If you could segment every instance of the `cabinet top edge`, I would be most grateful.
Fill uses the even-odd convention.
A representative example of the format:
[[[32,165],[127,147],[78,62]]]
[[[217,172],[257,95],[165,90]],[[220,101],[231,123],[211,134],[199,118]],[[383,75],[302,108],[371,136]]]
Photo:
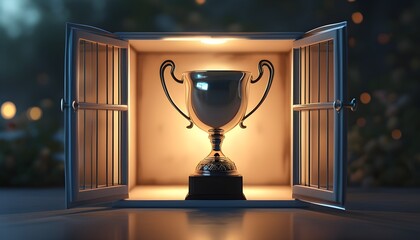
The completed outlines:
[[[301,32],[115,32],[114,34],[118,36],[119,38],[127,40],[157,40],[166,38],[177,37],[196,37],[200,36],[221,38],[222,37],[241,38],[255,40],[288,39],[297,39],[301,37],[305,33]]]

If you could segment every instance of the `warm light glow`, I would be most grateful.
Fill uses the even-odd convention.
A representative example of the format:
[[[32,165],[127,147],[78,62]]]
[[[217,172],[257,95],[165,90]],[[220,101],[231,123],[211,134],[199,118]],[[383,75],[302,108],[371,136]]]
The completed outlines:
[[[175,76],[181,78],[183,71],[202,70],[233,70],[252,71],[253,75],[258,76],[257,64],[262,59],[272,60],[274,65],[281,66],[287,62],[289,58],[282,54],[252,53],[245,56],[237,53],[186,53],[179,54],[146,53],[138,55],[137,74],[131,79],[136,79],[136,89],[142,92],[135,96],[136,108],[141,110],[134,120],[130,122],[137,130],[129,133],[140,139],[147,139],[147,141],[140,141],[129,150],[134,152],[135,157],[129,160],[137,163],[134,173],[135,184],[147,185],[188,184],[188,176],[193,173],[195,168],[200,160],[207,156],[211,148],[208,133],[195,126],[191,129],[184,128],[188,123],[171,105],[165,97],[160,81],[146,81],[155,76],[163,60],[170,57],[176,63]],[[290,180],[290,158],[286,157],[279,159],[271,156],[288,156],[290,149],[290,136],[281,133],[290,131],[289,113],[291,106],[277,103],[290,99],[290,88],[282,84],[275,84],[291,77],[288,70],[282,71],[278,70],[276,74],[268,97],[255,114],[246,121],[248,127],[245,131],[238,126],[227,133],[223,143],[223,151],[236,165],[239,171],[243,176],[247,176],[244,180],[244,185],[289,184]],[[187,115],[185,86],[172,80],[169,68],[165,73],[169,91],[174,101]],[[249,95],[249,110],[257,104],[264,92],[268,78],[267,71],[264,67],[264,75],[261,83],[253,85]],[[188,45],[201,45],[201,42],[172,42],[173,44]],[[211,87],[201,84],[207,81],[197,80],[193,87],[197,87],[197,82],[203,82],[198,85],[202,90]],[[251,152],[242,149],[253,149]],[[186,198],[183,196],[177,199]],[[226,44],[237,42],[233,41]]]
[[[206,0],[196,0],[195,2],[199,5],[201,5],[205,4]]]
[[[226,43],[229,39],[223,38],[205,38],[207,39],[202,39],[201,42],[205,44],[214,45],[222,44]]]
[[[394,129],[391,133],[392,138],[395,140],[399,140],[402,136],[402,134],[401,130],[398,129]]]
[[[353,3],[351,2],[355,2],[355,0],[348,0],[348,2]]]
[[[39,120],[42,116],[42,112],[41,108],[37,107],[32,107],[30,108],[29,108],[27,112],[27,116],[30,120],[35,121]]]
[[[362,117],[361,117],[357,119],[356,124],[360,127],[364,127],[366,124],[366,119]]]
[[[365,92],[360,95],[360,100],[363,104],[367,104],[370,103],[371,99],[371,97],[369,93]]]
[[[188,193],[188,185],[138,185],[130,191],[130,199],[147,200],[181,200],[185,198]]]
[[[236,39],[234,38],[210,37],[206,36],[202,36],[200,37],[171,37],[165,38],[162,40],[169,41],[196,41],[200,42],[204,44],[212,45],[216,45],[223,44],[229,41],[234,40]]]
[[[248,200],[291,200],[292,198],[291,186],[273,186],[272,185],[250,186],[244,185],[243,190],[244,194]]]
[[[163,38],[164,41],[199,41],[204,38],[202,37],[166,37],[168,38]]]
[[[130,190],[130,199],[133,200],[183,200],[188,193],[188,185],[138,185]],[[292,196],[291,187],[288,185],[280,185],[276,186],[270,185],[243,185],[243,191],[245,195],[248,200],[291,200]]]
[[[16,107],[14,103],[9,101],[7,101],[3,103],[1,107],[1,114],[4,119],[11,119],[15,116],[16,112]]]
[[[354,12],[352,15],[352,21],[356,24],[358,24],[362,23],[363,19],[363,14],[360,12]]]

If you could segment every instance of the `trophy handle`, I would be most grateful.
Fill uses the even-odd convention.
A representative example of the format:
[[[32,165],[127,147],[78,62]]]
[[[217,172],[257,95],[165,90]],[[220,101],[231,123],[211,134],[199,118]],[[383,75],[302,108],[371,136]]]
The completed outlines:
[[[181,80],[177,79],[175,75],[174,76],[175,64],[172,60],[167,60],[163,62],[160,68],[160,73],[161,83],[166,96],[174,108],[186,119],[191,123],[186,127],[189,129],[191,129],[193,127],[193,123],[190,118],[189,116],[188,116],[178,108],[178,107],[174,102],[171,97],[167,88],[164,77],[164,72],[166,68],[170,66],[171,67],[171,71],[170,72],[173,79],[178,83],[182,84],[183,82],[182,78]]]
[[[261,78],[263,76],[264,70],[263,68],[264,66],[268,68],[270,72],[269,75],[269,79],[263,96],[257,105],[247,114],[243,117],[240,123],[240,127],[242,128],[246,128],[246,127],[243,123],[246,119],[254,113],[260,106],[263,103],[267,96],[272,84],[274,73],[274,69],[273,65],[270,61],[266,60],[261,60],[258,65],[259,73],[259,75],[255,80],[251,79],[251,84],[257,83]]]

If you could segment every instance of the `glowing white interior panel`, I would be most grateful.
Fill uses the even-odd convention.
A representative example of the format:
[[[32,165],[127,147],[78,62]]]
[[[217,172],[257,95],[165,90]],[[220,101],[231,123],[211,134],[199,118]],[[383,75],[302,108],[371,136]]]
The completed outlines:
[[[161,40],[129,40],[129,45],[138,52],[176,52],[180,53],[197,52],[217,52],[230,53],[228,52],[238,53],[279,52],[289,52],[293,45],[293,40],[289,39],[285,40],[263,40],[232,38],[219,38],[198,37],[194,38],[169,38]]]

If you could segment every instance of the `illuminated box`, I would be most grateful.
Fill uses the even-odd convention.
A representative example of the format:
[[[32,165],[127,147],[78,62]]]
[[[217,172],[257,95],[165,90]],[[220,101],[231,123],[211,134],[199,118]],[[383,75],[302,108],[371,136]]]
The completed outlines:
[[[346,22],[321,27],[305,33],[296,32],[278,33],[153,33],[125,32],[111,33],[88,26],[68,24],[66,37],[65,86],[62,107],[65,115],[66,199],[68,207],[113,200],[120,206],[159,207],[188,207],[221,206],[265,207],[300,206],[305,201],[342,207],[344,203],[346,176],[346,112],[343,107],[355,107],[355,102],[346,105]],[[237,127],[228,133],[224,142],[224,151],[236,164],[243,177],[245,194],[248,200],[211,200],[195,201],[183,200],[188,191],[188,176],[193,172],[196,165],[209,150],[207,134],[196,127],[190,130],[185,128],[188,123],[172,107],[167,100],[160,84],[159,67],[167,58],[177,63],[175,74],[179,77],[183,71],[215,69],[250,71],[257,76],[259,59],[267,59],[273,63],[275,71],[272,88],[264,104],[246,121],[247,129]],[[168,88],[176,103],[185,111],[185,91],[183,86],[168,82]],[[251,86],[248,109],[252,109],[264,93],[266,78],[259,83]]]

